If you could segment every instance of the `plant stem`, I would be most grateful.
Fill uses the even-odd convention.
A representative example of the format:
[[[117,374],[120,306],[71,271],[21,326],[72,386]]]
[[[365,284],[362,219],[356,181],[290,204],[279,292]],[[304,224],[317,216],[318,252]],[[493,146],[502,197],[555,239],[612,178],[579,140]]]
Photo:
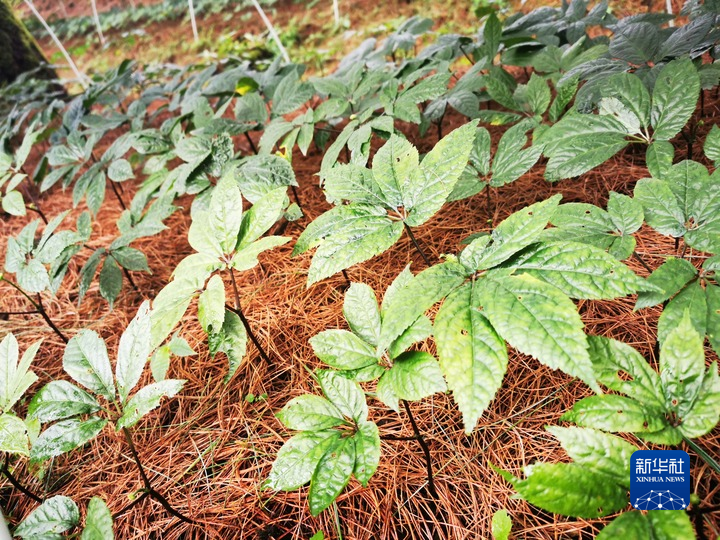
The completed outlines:
[[[302,209],[302,206],[298,191],[296,187],[297,186],[291,185],[291,189],[296,202],[298,206]]]
[[[403,222],[404,227],[414,246],[417,251],[423,259],[427,267],[433,266],[430,260],[420,247],[411,229],[407,224],[408,223]]]
[[[428,487],[430,494],[436,499],[440,499],[435,487],[432,469],[431,455],[428,445],[420,431],[413,415],[408,401],[403,399],[402,402],[410,421],[414,433],[414,437],[418,442],[424,454],[426,465]]]
[[[139,289],[132,278],[130,273],[126,268],[122,267],[123,271],[124,274],[128,281],[132,287],[136,292],[139,292]]]
[[[110,180],[108,180],[111,186],[113,192],[121,207],[123,211],[127,210],[127,208],[116,186],[114,181]]]
[[[192,524],[195,522],[173,508],[171,504],[158,492],[153,488],[140,460],[128,429],[123,426],[122,430],[129,447],[134,460],[139,472],[147,493],[151,497],[158,501],[168,513],[187,523]]]
[[[633,257],[650,273],[654,272],[653,271],[640,255],[637,252],[633,251]]]
[[[227,305],[225,307],[237,315],[241,320],[249,337],[258,350],[261,357],[270,365],[272,362],[252,330],[248,321],[244,315],[241,308],[240,303],[238,290],[233,270],[228,267],[228,271],[230,275],[234,299],[234,308]]]
[[[0,317],[6,316],[21,315],[39,314],[40,312],[37,310],[31,310],[29,311],[10,311],[0,312]]]
[[[492,195],[490,189],[490,185],[489,181],[486,185],[486,201],[488,216],[488,222],[492,229],[494,218],[494,211],[492,207]]]
[[[341,272],[346,281],[347,287],[350,287],[351,284],[348,273],[347,273],[346,269],[343,269]]]
[[[252,139],[249,135],[248,132],[245,132],[244,135],[252,150],[257,156],[258,152],[258,151]]]
[[[691,439],[683,436],[683,439],[685,442],[715,473],[720,474],[720,465],[701,447]]]
[[[34,212],[38,214],[46,226],[48,222],[47,218],[38,206],[33,203],[33,205],[26,205],[26,209],[27,209]]]
[[[37,313],[39,313],[51,329],[62,339],[64,343],[68,343],[68,339],[56,325],[52,321],[43,307],[40,293],[37,293],[37,302],[32,299],[20,286],[0,275],[0,281],[4,281],[17,290],[33,305]]]
[[[9,457],[7,455],[6,458],[1,469],[0,468],[0,473],[4,474],[13,487],[14,487],[31,499],[38,503],[43,503],[43,499],[26,488],[13,476],[8,467],[8,461]]]

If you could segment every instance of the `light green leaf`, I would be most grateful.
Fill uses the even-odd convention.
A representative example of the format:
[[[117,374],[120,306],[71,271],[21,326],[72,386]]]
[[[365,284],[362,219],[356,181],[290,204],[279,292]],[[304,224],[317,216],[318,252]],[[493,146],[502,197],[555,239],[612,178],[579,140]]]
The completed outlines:
[[[111,181],[118,182],[122,182],[134,177],[134,173],[130,164],[126,159],[121,158],[112,162],[108,168],[107,174]]]
[[[642,127],[647,127],[650,122],[651,101],[649,93],[641,78],[634,74],[628,73],[617,73],[608,78],[602,90],[603,97],[612,97],[620,101],[638,120]]]
[[[622,235],[626,235],[631,234],[639,230],[643,223],[644,217],[642,206],[640,202],[628,196],[611,191],[607,206],[609,215],[617,231]]]
[[[695,539],[695,534],[688,515],[684,510],[653,510],[644,514],[638,511],[626,512],[620,515],[601,531],[595,540],[614,540],[621,538],[628,540],[664,540]]]
[[[382,307],[383,322],[377,350],[384,351],[427,310],[464,282],[466,271],[460,264],[448,262],[430,267],[405,282],[406,278],[402,278],[402,282],[391,292],[390,287],[385,296]]]
[[[449,196],[468,162],[474,141],[477,121],[472,121],[458,128],[440,140],[421,162],[419,172],[411,176],[409,185],[403,191],[403,201],[409,213],[405,221],[409,227],[415,227],[421,225],[438,212]]]
[[[679,237],[685,233],[685,222],[682,210],[675,196],[667,183],[656,179],[642,179],[635,185],[634,195],[641,203],[644,210],[646,223],[662,234]]]
[[[387,204],[385,197],[373,176],[373,172],[361,166],[354,164],[339,164],[324,173],[323,180],[323,187],[328,201],[337,204],[345,200],[383,206]],[[394,189],[392,182],[387,189]]]
[[[671,168],[673,163],[675,150],[671,143],[667,141],[654,141],[647,147],[646,154],[646,163],[649,173],[655,178],[664,178],[667,173]]]
[[[509,536],[512,528],[512,523],[506,509],[501,509],[493,514],[491,525],[492,534],[494,540],[509,540]]]
[[[572,242],[539,243],[524,252],[517,258],[509,261],[506,266],[522,271],[554,286],[571,298],[584,299],[611,299],[633,294],[640,290],[653,287],[639,277],[626,266],[604,251],[591,245]]]
[[[478,239],[460,253],[460,262],[471,271],[490,268],[503,262],[519,251],[536,241],[552,217],[562,196],[558,194],[546,200],[536,203],[512,214],[493,230],[490,245],[483,246],[484,239]],[[477,249],[473,245],[480,241]]]
[[[215,333],[219,332],[223,325],[225,317],[225,288],[221,277],[216,273],[209,280],[204,291],[199,295],[198,302],[198,320],[206,333]]]
[[[631,396],[647,406],[660,409],[664,408],[665,398],[658,374],[635,349],[624,343],[611,339],[599,336],[588,336],[590,356],[598,381],[611,390]]]
[[[39,462],[61,455],[85,444],[97,436],[107,423],[107,420],[92,416],[86,420],[75,419],[63,420],[53,425],[41,433],[31,448],[30,457],[32,461]]]
[[[276,414],[277,418],[289,429],[301,431],[303,430],[314,431],[318,431],[341,425],[346,422],[343,417],[343,414],[328,400],[319,396],[310,394],[306,394],[293,399],[284,406],[283,409]]]
[[[0,344],[0,411],[9,411],[22,396],[29,387],[37,380],[37,376],[29,367],[39,348],[41,341],[35,342],[27,349],[18,363],[19,350],[17,341],[13,333],[8,333]]]
[[[678,426],[678,430],[686,437],[693,438],[699,437],[707,434],[713,430],[720,420],[720,377],[718,374],[717,363],[714,362],[705,374],[703,381],[696,398],[691,408],[682,419],[682,423]]]
[[[608,480],[606,475],[575,463],[563,463],[555,464],[542,463],[525,467],[526,479],[515,479],[513,485],[522,497],[532,504],[550,512],[568,516],[592,519],[613,513],[625,507],[628,502],[627,489]]]
[[[111,309],[122,288],[122,272],[116,261],[111,257],[106,257],[99,275],[99,287],[101,296],[108,301]]]
[[[128,428],[133,426],[145,415],[159,406],[163,397],[170,398],[174,396],[180,391],[186,380],[167,379],[162,381],[156,382],[142,388],[131,398],[123,408],[123,414],[116,424],[116,431],[124,427]]]
[[[334,439],[326,452],[320,459],[311,480],[309,494],[309,501],[310,511],[313,516],[317,516],[333,502],[346,486],[354,469],[355,461],[355,442],[352,437]]]
[[[184,315],[192,298],[196,294],[197,288],[196,284],[177,277],[165,286],[154,299],[151,314],[151,349],[158,347],[167,337]]]
[[[581,426],[613,432],[653,432],[661,430],[665,427],[664,413],[656,409],[649,409],[639,402],[629,397],[608,394],[584,398],[575,404],[572,409],[564,414],[561,419],[565,421],[573,422]]]
[[[381,191],[383,203],[393,209],[402,206],[408,207],[409,200],[403,200],[408,192],[412,177],[418,175],[419,158],[417,149],[405,139],[394,134],[377,152],[372,162],[372,173],[375,183]],[[372,204],[378,204],[373,199]]]
[[[661,290],[659,291],[641,291],[638,295],[635,310],[656,305],[667,300],[680,290],[681,290],[697,275],[697,271],[693,265],[686,260],[673,257],[668,257],[665,262],[648,276],[647,281]]]
[[[422,314],[417,320],[396,339],[392,342],[387,351],[390,358],[393,359],[397,357],[416,343],[426,340],[433,332],[433,326],[429,319]]]
[[[535,145],[523,150],[527,140],[526,133],[528,125],[520,123],[507,130],[500,139],[493,161],[491,186],[499,187],[514,181],[527,172],[537,161],[542,153],[542,145]]]
[[[26,540],[60,540],[64,537],[61,533],[68,531],[77,525],[80,519],[80,515],[76,504],[68,497],[60,495],[48,499],[32,512],[28,516],[14,531],[14,536],[18,536]]]
[[[689,412],[699,392],[703,382],[705,365],[705,356],[703,346],[704,334],[699,334],[695,329],[688,310],[685,310],[681,318],[677,320],[662,343],[660,351],[660,377],[667,400],[666,411],[672,411],[682,421]]]
[[[135,316],[121,336],[118,348],[118,353],[116,369],[116,374],[118,393],[123,403],[127,398],[129,394],[138,382],[140,378],[151,351],[150,344],[151,331],[150,308],[149,302],[145,301],[140,306]]]
[[[156,381],[160,381],[165,379],[169,368],[171,351],[170,351],[169,346],[165,345],[160,347],[155,351],[150,360],[150,367],[153,378]]]
[[[238,236],[243,218],[241,193],[237,183],[234,178],[234,173],[232,171],[222,176],[213,190],[207,219],[208,233],[212,235],[224,254],[229,254],[233,252],[238,242]]]
[[[240,366],[246,354],[247,340],[247,332],[243,323],[238,315],[226,309],[222,327],[219,334],[209,336],[211,352],[223,351],[228,358],[229,365],[228,374],[223,378],[226,384],[232,377]]]
[[[670,140],[684,127],[695,110],[700,90],[700,82],[697,70],[689,58],[678,58],[668,63],[661,71],[654,85],[651,115],[651,122],[654,129],[654,140]]]
[[[706,332],[709,341],[716,353],[720,354],[720,287],[706,282],[705,291],[708,311],[707,320],[707,328]]]
[[[238,271],[244,271],[253,268],[259,264],[258,255],[263,252],[285,244],[292,239],[288,237],[276,236],[266,236],[244,247],[237,251],[231,260],[230,266]]]
[[[360,283],[352,283],[346,292],[343,307],[343,313],[352,331],[363,340],[373,346],[377,346],[380,335],[381,325],[381,319],[377,299],[373,290],[367,285]]]
[[[500,276],[496,279],[488,279],[480,295],[485,314],[495,329],[508,343],[521,352],[532,356],[553,369],[559,369],[572,376],[580,378],[594,390],[599,391],[587,349],[588,345],[581,320],[572,301],[556,288],[524,273],[520,276]]]
[[[96,496],[91,498],[88,507],[85,526],[81,536],[81,540],[114,540],[113,523],[112,516],[105,502],[99,497]]]
[[[8,453],[29,456],[29,441],[26,424],[19,418],[13,414],[6,412],[0,414],[0,451]]]
[[[231,239],[229,233],[225,235],[222,223],[217,223],[213,226],[210,222],[215,220],[211,216],[211,211],[199,210],[192,214],[192,221],[188,233],[188,242],[193,249],[209,258],[218,259],[224,254],[230,254],[237,240],[236,236]],[[226,242],[233,242],[232,248],[226,252],[220,244],[220,239],[218,235],[223,237]],[[235,217],[239,231],[239,222],[242,216],[235,216]],[[217,196],[219,198],[221,194]]]
[[[686,311],[688,311],[692,325],[696,332],[701,336],[705,335],[707,327],[707,298],[699,280],[694,280],[684,287],[665,307],[658,321],[658,340],[662,344],[671,331],[673,331],[681,322]]]
[[[1,201],[2,209],[7,213],[14,216],[22,216],[26,215],[26,209],[24,200],[22,194],[16,190],[13,190],[6,192]]]
[[[707,158],[713,162],[716,169],[720,163],[720,128],[717,124],[713,124],[705,139],[704,147],[704,152]]]
[[[466,433],[470,433],[500,387],[507,368],[508,360],[506,345],[503,339],[499,337],[487,319],[478,309],[480,305],[478,297],[482,285],[476,282],[465,284],[448,296],[435,318],[435,336],[441,369],[444,375],[462,414]]]
[[[92,413],[102,409],[95,398],[80,388],[66,381],[58,380],[47,384],[33,397],[28,408],[28,417],[37,419],[42,422],[48,422],[67,418],[76,415]]]
[[[358,429],[353,438],[355,443],[355,462],[353,473],[356,478],[365,488],[377,469],[380,458],[380,439],[378,427],[373,422],[364,422],[359,425]]]
[[[344,370],[350,370],[359,369],[374,364],[378,361],[374,348],[354,334],[345,330],[331,329],[322,332],[310,338],[310,343],[316,355],[324,362],[334,368]]]
[[[105,397],[111,401],[115,399],[115,390],[112,371],[107,353],[106,345],[96,332],[89,330],[81,330],[70,340],[65,349],[63,360],[63,368],[74,380],[92,391]]]
[[[550,104],[551,98],[551,92],[545,79],[533,72],[527,85],[526,94],[526,99],[530,106],[530,112],[536,115],[542,115],[547,109]]]
[[[438,392],[444,392],[447,388],[439,365],[436,359],[429,353],[420,351],[409,351],[398,356],[393,362],[393,366],[382,378],[392,385],[395,394],[398,398],[413,401],[419,400]]]
[[[271,226],[275,224],[282,215],[288,203],[287,191],[287,187],[284,186],[268,192],[255,202],[251,208],[243,214],[237,245],[237,249],[240,250],[247,247],[269,230]]]
[[[318,463],[323,456],[342,436],[338,430],[328,430],[316,432],[302,432],[288,439],[279,451],[265,485],[271,489],[289,491],[297,489],[310,481],[317,467]]]
[[[638,448],[615,436],[591,428],[547,426],[546,428],[553,436],[559,440],[563,448],[575,463],[585,466],[589,469],[606,474],[612,478],[612,482],[629,489],[630,485],[630,461],[632,453]]]
[[[316,375],[324,394],[343,415],[358,422],[362,422],[366,421],[368,413],[367,405],[364,394],[361,388],[357,383],[346,378],[335,371],[327,370],[318,370]]]

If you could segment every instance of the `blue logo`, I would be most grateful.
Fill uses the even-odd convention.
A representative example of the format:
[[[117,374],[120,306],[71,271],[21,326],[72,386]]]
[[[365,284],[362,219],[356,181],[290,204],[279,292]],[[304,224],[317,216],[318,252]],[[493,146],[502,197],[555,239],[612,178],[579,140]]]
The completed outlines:
[[[630,501],[633,507],[640,510],[679,510],[684,509],[689,505],[690,493],[690,461],[687,453],[680,450],[638,450],[631,455],[630,488]]]

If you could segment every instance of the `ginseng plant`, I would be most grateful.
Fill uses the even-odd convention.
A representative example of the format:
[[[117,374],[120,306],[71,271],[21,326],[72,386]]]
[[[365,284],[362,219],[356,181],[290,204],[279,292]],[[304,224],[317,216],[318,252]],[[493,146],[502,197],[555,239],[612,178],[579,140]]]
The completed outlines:
[[[380,439],[395,440],[416,440],[424,453],[427,475],[427,489],[434,498],[438,498],[433,477],[430,450],[408,403],[447,389],[437,360],[427,352],[405,350],[431,336],[432,326],[426,315],[420,314],[406,331],[386,347],[378,348],[384,314],[405,307],[395,301],[397,291],[414,277],[407,267],[390,285],[380,307],[372,289],[364,284],[352,283],[345,296],[343,312],[351,330],[336,329],[326,330],[311,338],[310,342],[317,356],[324,362],[339,371],[319,370],[316,376],[327,399],[308,394],[293,399],[276,415],[287,428],[303,432],[288,440],[280,451],[265,486],[279,490],[293,490],[310,481],[309,501],[311,513],[315,516],[334,501],[350,479],[351,472],[365,486],[376,469],[380,454]],[[413,436],[379,436],[377,426],[367,420],[367,407],[364,394],[357,382],[369,382],[378,380],[374,397],[399,414],[401,403],[408,416],[413,430]]]
[[[188,235],[189,244],[197,251],[182,260],[173,273],[173,280],[159,292],[153,303],[152,328],[152,345],[157,347],[182,318],[193,298],[198,295],[198,320],[208,336],[211,354],[223,351],[229,358],[229,371],[224,380],[229,380],[238,368],[246,352],[246,343],[248,335],[263,359],[270,364],[270,358],[253,332],[241,308],[235,271],[248,270],[258,265],[258,254],[289,242],[289,237],[273,236],[262,237],[279,219],[288,205],[287,186],[272,190],[257,200],[251,208],[244,212],[241,194],[233,170],[223,175],[213,190],[208,208],[195,211]],[[226,273],[231,283],[233,305],[226,304],[225,288],[220,272]]]
[[[114,516],[121,515],[147,497],[154,498],[169,513],[185,522],[192,523],[190,519],[178,511],[155,489],[142,464],[130,431],[145,415],[159,406],[163,397],[174,397],[183,387],[185,380],[167,379],[143,386],[131,396],[131,392],[137,387],[153,348],[151,344],[151,319],[149,302],[144,302],[120,338],[114,375],[110,362],[105,343],[95,331],[82,330],[70,340],[65,349],[63,360],[63,369],[80,386],[64,380],[52,380],[34,396],[28,407],[28,417],[43,423],[52,422],[35,440],[30,450],[31,462],[40,463],[84,445],[93,439],[109,424],[122,432],[143,482],[142,494]]]

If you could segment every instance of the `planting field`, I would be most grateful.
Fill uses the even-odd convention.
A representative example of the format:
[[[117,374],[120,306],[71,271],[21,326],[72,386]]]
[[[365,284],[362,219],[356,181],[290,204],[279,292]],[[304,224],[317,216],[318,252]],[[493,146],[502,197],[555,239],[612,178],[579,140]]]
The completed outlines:
[[[88,1],[18,3],[17,14],[55,66],[17,74],[0,89],[0,506],[14,537],[26,539],[532,539],[720,539],[720,171],[720,10],[714,2],[562,4],[487,2],[280,2],[188,1],[97,0],[97,19]],[[631,454],[637,450],[684,450],[690,457],[690,504],[679,510],[635,510],[630,501]]]

